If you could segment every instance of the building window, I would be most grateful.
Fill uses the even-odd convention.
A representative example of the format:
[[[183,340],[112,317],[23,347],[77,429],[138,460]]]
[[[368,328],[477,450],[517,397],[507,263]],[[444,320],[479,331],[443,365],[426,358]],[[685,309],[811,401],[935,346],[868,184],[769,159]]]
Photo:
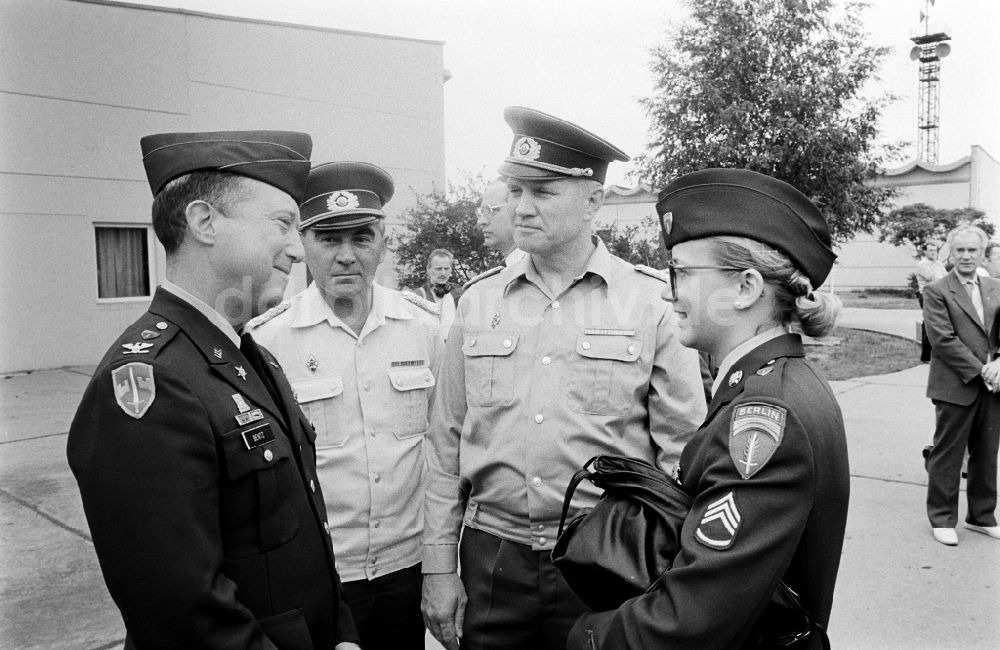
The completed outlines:
[[[147,227],[95,226],[95,232],[98,280],[98,297],[102,299],[140,297],[148,297],[150,293],[150,285],[148,231]]]

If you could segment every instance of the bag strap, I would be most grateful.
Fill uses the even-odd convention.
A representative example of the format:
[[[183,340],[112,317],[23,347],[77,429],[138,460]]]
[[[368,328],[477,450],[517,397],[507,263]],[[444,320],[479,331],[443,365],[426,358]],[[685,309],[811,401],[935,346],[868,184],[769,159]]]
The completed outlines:
[[[565,522],[572,499],[576,489],[581,481],[591,476],[592,474],[588,468],[593,460],[592,458],[583,468],[574,473],[568,485],[564,498],[561,514],[557,538],[562,536]]]

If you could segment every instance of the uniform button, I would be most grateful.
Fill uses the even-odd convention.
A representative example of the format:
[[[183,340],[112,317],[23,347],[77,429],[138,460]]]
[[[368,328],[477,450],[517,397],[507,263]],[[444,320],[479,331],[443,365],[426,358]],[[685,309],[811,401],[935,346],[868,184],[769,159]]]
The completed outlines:
[[[323,524],[324,532],[325,530],[328,534],[329,532],[329,526],[328,522],[324,522]]]
[[[558,300],[556,300],[552,302],[551,305],[553,309],[558,309],[560,306],[560,304]]]
[[[544,524],[538,524],[537,527],[537,529],[539,532],[544,530]]]
[[[551,358],[548,356],[546,356],[542,358],[542,364],[545,365],[550,365],[551,363]]]
[[[263,454],[263,457],[266,462],[268,462],[272,461],[273,457],[273,453],[270,449],[266,449]]]
[[[540,487],[542,483],[542,479],[541,478],[536,476],[532,480],[532,485],[536,487]]]
[[[315,487],[315,483],[313,479],[310,479],[309,484],[310,488],[312,492],[315,492],[316,488]]]
[[[469,347],[473,347],[476,345],[477,339],[473,338],[471,339],[470,339],[468,343]]]
[[[547,541],[547,538],[543,536],[538,538],[539,545],[545,545]]]
[[[628,354],[634,354],[635,352],[635,346],[633,345],[629,345],[627,349]]]
[[[369,561],[369,562],[371,565],[375,565],[377,561],[377,556],[372,556]]]
[[[371,571],[372,575],[377,575],[378,571],[378,569],[377,567],[373,567]]]
[[[363,386],[364,391],[370,391],[370,383],[368,382],[366,382]]]
[[[379,520],[375,520],[372,522],[372,526],[375,528],[379,528],[380,526],[380,522]]]
[[[591,345],[589,341],[582,341],[581,346],[584,350],[588,350],[591,349]]]
[[[376,483],[380,482],[381,476],[380,478],[380,473],[375,472],[373,476],[374,480],[375,484]]]
[[[544,416],[540,413],[536,414],[534,418],[536,422],[540,424],[544,421]]]
[[[368,434],[372,437],[375,437],[376,433],[373,427],[368,430]]]
[[[168,328],[168,324],[165,322],[161,321],[156,323],[155,327],[160,330],[165,330]]]
[[[513,342],[509,339],[505,339],[502,343],[503,347],[506,348],[510,348]]]

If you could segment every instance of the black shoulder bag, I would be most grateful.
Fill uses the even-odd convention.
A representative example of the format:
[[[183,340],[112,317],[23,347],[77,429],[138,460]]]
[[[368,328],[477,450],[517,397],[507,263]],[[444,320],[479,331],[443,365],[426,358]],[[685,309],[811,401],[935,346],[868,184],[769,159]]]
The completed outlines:
[[[557,540],[551,555],[553,563],[561,572],[569,585],[588,607],[600,612],[615,609],[628,599],[656,590],[679,550],[682,525],[694,500],[659,469],[642,460],[615,456],[596,456],[574,474],[566,490]],[[829,649],[829,642],[825,629],[813,620],[790,588],[781,580],[774,595],[742,646],[746,650],[796,647],[814,632],[821,634],[824,648]],[[584,478],[605,491],[594,508],[580,513],[566,526],[565,522],[575,489]]]

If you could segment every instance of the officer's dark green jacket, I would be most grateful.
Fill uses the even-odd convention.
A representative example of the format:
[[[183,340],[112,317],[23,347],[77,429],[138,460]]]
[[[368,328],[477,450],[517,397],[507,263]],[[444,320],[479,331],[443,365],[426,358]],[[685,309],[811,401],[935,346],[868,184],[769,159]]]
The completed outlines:
[[[332,649],[337,642],[358,639],[351,616],[344,602],[325,520],[325,505],[315,473],[315,434],[297,406],[285,377],[271,355],[263,350],[264,377],[258,375],[243,354],[223,332],[185,301],[159,288],[148,311],[118,339],[96,369],[71,427],[67,455],[78,484],[97,555],[109,590],[122,615],[128,635],[126,648],[227,648]],[[273,400],[264,382],[271,380],[280,399]]]

